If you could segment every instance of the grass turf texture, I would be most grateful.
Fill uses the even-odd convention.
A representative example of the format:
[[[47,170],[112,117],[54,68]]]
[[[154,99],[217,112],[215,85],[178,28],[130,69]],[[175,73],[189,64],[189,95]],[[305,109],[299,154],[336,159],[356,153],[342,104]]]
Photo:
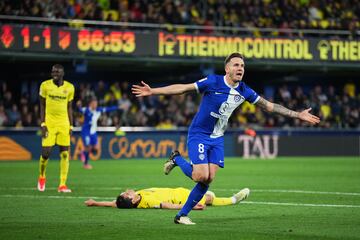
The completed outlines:
[[[110,200],[127,187],[136,189],[152,187],[183,187],[192,188],[195,184],[177,168],[167,177],[162,172],[163,160],[104,160],[93,162],[94,170],[83,170],[79,161],[71,161],[68,185],[74,192],[70,194],[57,193],[59,173],[59,161],[49,161],[47,172],[47,190],[42,193],[35,191],[38,169],[38,162],[0,162],[0,239],[175,239],[360,239],[360,158],[282,158],[271,160],[249,160],[226,158],[226,169],[220,169],[210,189],[220,196],[229,196],[246,186],[252,190],[249,199],[239,205],[220,207],[209,207],[204,211],[191,211],[190,218],[198,224],[194,226],[174,225],[173,218],[178,211],[174,210],[139,209],[123,210],[108,208],[86,207],[83,203],[86,197],[100,197],[96,200]],[[313,192],[283,192],[283,190],[300,190]],[[277,203],[292,203],[295,205],[281,205]],[[345,192],[354,194],[338,194],[334,192]],[[323,206],[325,204],[342,206]]]

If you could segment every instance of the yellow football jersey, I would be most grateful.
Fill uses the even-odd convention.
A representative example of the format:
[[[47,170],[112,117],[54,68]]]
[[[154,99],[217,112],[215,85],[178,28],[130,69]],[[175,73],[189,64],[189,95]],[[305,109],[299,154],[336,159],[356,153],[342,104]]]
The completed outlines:
[[[64,81],[63,85],[59,87],[55,84],[52,79],[43,82],[40,87],[40,93],[39,91],[40,96],[46,99],[45,116],[45,121],[47,125],[57,125],[55,126],[64,125],[69,125],[68,110],[67,105],[68,107],[68,102],[72,101],[74,97],[74,86],[70,82]]]
[[[145,189],[137,191],[137,192],[141,197],[141,199],[137,207],[138,208],[160,208],[163,202],[175,204],[185,204],[186,201],[190,193],[190,190],[183,188],[148,188],[150,189]],[[203,198],[200,202],[201,204],[205,204],[205,198]]]

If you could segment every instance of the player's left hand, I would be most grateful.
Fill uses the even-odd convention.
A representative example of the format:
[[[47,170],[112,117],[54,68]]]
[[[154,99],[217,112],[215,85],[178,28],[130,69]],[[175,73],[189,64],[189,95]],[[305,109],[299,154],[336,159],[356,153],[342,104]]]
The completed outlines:
[[[316,124],[318,124],[320,122],[320,118],[310,113],[308,112],[310,112],[312,108],[307,108],[309,109],[306,109],[299,113],[299,119],[300,119],[309,123],[313,125]]]

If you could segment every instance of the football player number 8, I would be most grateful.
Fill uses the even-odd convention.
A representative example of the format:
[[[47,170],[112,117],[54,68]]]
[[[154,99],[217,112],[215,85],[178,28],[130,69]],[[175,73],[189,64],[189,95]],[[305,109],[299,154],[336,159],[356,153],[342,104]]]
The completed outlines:
[[[198,145],[198,149],[199,153],[204,153],[204,144],[199,143],[201,144]]]

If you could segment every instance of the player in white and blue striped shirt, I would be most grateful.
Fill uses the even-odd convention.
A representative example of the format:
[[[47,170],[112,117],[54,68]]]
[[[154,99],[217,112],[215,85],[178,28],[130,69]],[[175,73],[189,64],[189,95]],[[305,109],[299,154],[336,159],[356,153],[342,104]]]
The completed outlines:
[[[316,116],[309,113],[311,108],[299,112],[293,111],[282,106],[268,101],[260,96],[242,81],[245,72],[244,68],[245,66],[243,56],[239,53],[233,53],[225,59],[225,75],[210,75],[194,83],[188,84],[175,84],[164,87],[156,88],[152,88],[144,82],[140,85],[133,85],[132,92],[138,97],[154,95],[169,95],[182,94],[186,92],[195,91],[203,95],[200,107],[190,126],[188,134],[188,150],[191,163],[187,162],[178,151],[174,151],[164,166],[164,173],[168,175],[175,166],[179,166],[184,173],[186,175],[197,183],[190,194],[186,203],[174,219],[175,223],[184,224],[194,224],[187,216],[191,210],[203,196],[208,189],[209,185],[213,180],[219,167],[224,168],[224,141],[223,136],[229,119],[234,110],[245,101],[260,107],[266,111],[280,114],[289,117],[298,118],[311,124],[319,123],[320,119]]]
[[[84,115],[84,121],[82,125],[81,131],[81,135],[83,143],[85,148],[83,152],[84,156],[84,165],[83,165],[85,169],[92,169],[92,167],[89,163],[89,155],[90,151],[96,150],[97,152],[98,148],[97,125],[98,120],[103,112],[105,113],[117,110],[121,108],[118,106],[102,107],[98,107],[98,101],[94,96],[90,101],[87,107],[79,107],[79,111]]]

